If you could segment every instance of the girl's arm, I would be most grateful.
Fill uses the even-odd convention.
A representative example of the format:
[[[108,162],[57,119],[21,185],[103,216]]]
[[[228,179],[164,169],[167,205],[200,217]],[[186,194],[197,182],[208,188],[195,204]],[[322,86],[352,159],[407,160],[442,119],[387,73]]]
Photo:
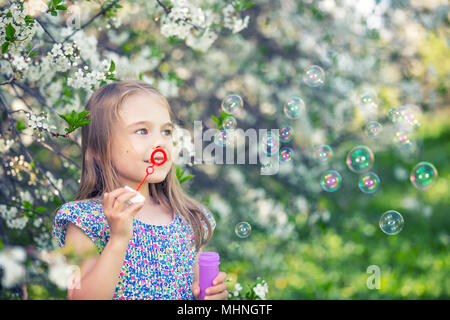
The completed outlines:
[[[109,300],[113,298],[120,274],[128,245],[128,241],[122,240],[115,238],[111,238],[100,255],[94,256],[86,254],[96,249],[95,244],[81,229],[69,222],[66,235],[66,243],[69,247],[73,247],[77,256],[82,257],[80,269],[80,281],[68,289],[68,299],[74,300],[81,299],[85,300],[102,299]]]

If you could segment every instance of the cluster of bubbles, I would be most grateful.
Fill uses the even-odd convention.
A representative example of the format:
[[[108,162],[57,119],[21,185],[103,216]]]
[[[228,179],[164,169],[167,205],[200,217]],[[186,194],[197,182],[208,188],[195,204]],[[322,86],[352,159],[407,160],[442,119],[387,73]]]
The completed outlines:
[[[408,150],[414,143],[414,136],[413,131],[420,126],[420,121],[422,114],[421,109],[417,106],[413,104],[408,104],[398,107],[391,107],[389,113],[389,117],[392,122],[395,126],[396,131],[393,140],[394,145],[404,150]]]
[[[224,98],[221,103],[221,107],[223,111],[229,115],[225,117],[222,121],[221,127],[219,131],[215,134],[214,138],[214,142],[217,146],[222,147],[226,146],[230,140],[233,136],[233,132],[237,126],[237,120],[233,115],[238,114],[239,110],[243,108],[243,100],[241,96],[237,94],[231,94]]]
[[[236,224],[235,229],[235,234],[240,238],[246,238],[250,235],[251,231],[251,225],[247,222],[243,221],[245,222],[240,222]]]
[[[358,186],[361,191],[366,194],[372,194],[379,190],[381,182],[380,177],[375,173],[370,171],[374,163],[374,155],[370,148],[363,145],[352,147],[346,157],[346,163],[349,170],[360,175]],[[396,125],[396,131],[393,139],[394,144],[402,148],[408,148],[412,145],[414,137],[413,130],[420,126],[420,118],[422,113],[418,105],[408,104],[395,108],[391,108],[389,112],[389,118]],[[294,130],[289,124],[281,125],[278,136],[269,131],[262,139],[260,147],[267,155],[271,155],[279,151],[279,159],[283,162],[291,162],[294,157],[294,150],[290,147],[284,146],[280,148],[280,143],[286,143],[292,141]],[[434,165],[428,162],[420,162],[411,171],[410,180],[414,187],[420,190],[427,190],[436,182],[438,174]],[[379,223],[381,230],[388,235],[396,235],[402,231],[404,224],[404,220],[401,214],[393,209],[382,214]],[[325,82],[325,72],[320,66],[312,65],[304,70],[302,80],[308,87],[321,87]],[[283,105],[283,112],[288,119],[297,119],[304,115],[306,109],[303,99],[298,96],[293,96]],[[328,170],[321,175],[320,184],[323,190],[327,192],[336,192],[342,185],[342,176],[337,170]],[[243,105],[243,100],[238,94],[231,94],[222,101],[222,109],[229,114],[235,114]],[[322,144],[314,147],[314,157],[317,162],[325,165],[333,156],[333,149],[328,145]],[[217,144],[225,146],[228,133],[236,128],[237,121],[232,115],[223,120],[223,130],[217,136]],[[358,106],[369,113],[378,108],[376,97],[373,93],[365,93],[359,96]],[[369,121],[364,130],[367,137],[376,138],[384,128],[378,121]],[[247,222],[239,222],[235,228],[235,232],[238,237],[245,238],[251,234],[251,225]],[[270,162],[263,167],[271,167]]]

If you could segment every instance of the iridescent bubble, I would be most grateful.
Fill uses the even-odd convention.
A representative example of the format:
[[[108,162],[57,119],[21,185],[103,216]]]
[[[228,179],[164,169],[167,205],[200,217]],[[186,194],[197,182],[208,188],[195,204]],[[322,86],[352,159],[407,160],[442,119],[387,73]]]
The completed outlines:
[[[235,94],[231,94],[224,99],[223,100],[221,105],[224,112],[225,112],[229,114],[235,114],[239,109],[243,107],[243,100],[239,95]]]
[[[314,158],[323,163],[327,162],[333,155],[333,153],[332,148],[328,145],[323,144],[316,147],[314,151]]]
[[[323,69],[319,66],[315,65],[313,65],[305,69],[303,76],[303,82],[307,85],[311,87],[318,87],[323,85],[325,81],[325,73]]]
[[[235,117],[231,116],[228,116],[223,119],[223,124],[222,124],[225,131],[230,131],[235,129],[237,125],[237,121]]]
[[[237,236],[241,238],[245,238],[249,236],[251,232],[251,225],[247,222],[241,222],[235,225],[235,232]]]
[[[358,173],[367,172],[372,167],[374,160],[374,156],[372,152],[368,147],[364,146],[357,146],[352,149],[348,154],[346,160],[348,168],[352,171]]]
[[[366,173],[360,177],[359,183],[359,187],[362,192],[369,194],[376,192],[378,189],[380,184],[380,180],[377,174],[376,174],[372,172],[368,172]]]
[[[220,130],[214,135],[214,143],[218,146],[222,147],[226,145],[227,145],[228,132]]]
[[[379,221],[379,223],[381,230],[385,233],[389,235],[395,235],[399,233],[403,228],[404,224],[404,220],[400,213],[394,210],[389,210],[382,215]]]
[[[338,172],[334,170],[329,170],[322,174],[320,183],[323,190],[329,192],[333,192],[339,189],[341,184],[342,178],[339,172]]]
[[[379,135],[379,134],[382,130],[382,126],[379,122],[375,121],[372,121],[368,123],[366,127],[365,132],[368,137],[375,137]]]
[[[266,133],[268,134],[263,135],[261,141],[260,147],[261,147],[263,152],[268,155],[272,155],[272,154],[276,153],[280,146],[279,139],[279,137],[270,131]]]
[[[284,112],[287,117],[291,119],[295,119],[299,117],[305,110],[305,105],[302,99],[299,97],[293,96],[284,106]]]
[[[432,164],[428,162],[419,162],[413,169],[410,175],[410,180],[415,188],[422,190],[426,190],[433,186],[437,180],[438,174],[436,167]]]
[[[293,160],[294,156],[294,152],[292,148],[288,147],[283,147],[280,149],[279,158],[282,162],[290,162]]]
[[[389,113],[388,116],[390,120],[394,123],[396,123],[398,122],[400,117],[400,114],[397,109],[398,108],[392,107],[389,109]]]
[[[289,125],[284,125],[279,128],[280,141],[283,142],[288,142],[292,140],[294,132],[293,128]]]
[[[411,146],[413,142],[413,134],[409,132],[402,130],[397,132],[396,132],[393,140],[394,144],[402,148],[407,148]]]
[[[368,110],[370,110],[378,107],[376,102],[376,98],[374,94],[370,93],[363,93],[359,98],[358,106],[359,104],[359,106]]]
[[[408,105],[403,105],[392,111],[392,115],[391,120],[400,126],[405,129],[413,129],[420,126],[420,118],[422,114],[421,109],[417,106],[413,104],[406,104]]]

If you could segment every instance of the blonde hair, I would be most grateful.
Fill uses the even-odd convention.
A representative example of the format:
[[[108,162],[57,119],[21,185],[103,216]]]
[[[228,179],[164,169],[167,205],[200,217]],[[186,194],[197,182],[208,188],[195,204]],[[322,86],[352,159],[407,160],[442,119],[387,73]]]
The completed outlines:
[[[118,112],[123,101],[127,96],[141,92],[149,93],[160,99],[167,107],[171,120],[173,117],[170,106],[166,98],[151,85],[141,80],[127,80],[105,85],[96,90],[89,99],[86,109],[90,111],[89,117],[92,121],[81,128],[82,134],[82,172],[78,191],[75,200],[82,200],[102,196],[104,192],[110,192],[115,189],[121,187],[117,173],[112,162],[112,156],[110,144],[114,122],[119,118]],[[195,239],[194,244],[197,250],[212,238],[212,227],[210,222],[202,211],[202,205],[184,192],[176,176],[175,164],[173,164],[164,181],[157,183],[149,183],[149,194],[153,199],[179,213],[190,225],[194,233]],[[205,240],[202,220],[207,224],[208,234]]]

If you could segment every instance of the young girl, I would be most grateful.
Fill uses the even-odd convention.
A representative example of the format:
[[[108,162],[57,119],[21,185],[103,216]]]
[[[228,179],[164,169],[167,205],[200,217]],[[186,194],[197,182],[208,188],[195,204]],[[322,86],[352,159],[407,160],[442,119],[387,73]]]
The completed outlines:
[[[64,204],[58,211],[53,223],[53,235],[59,247],[69,247],[78,259],[80,270],[80,280],[70,285],[68,291],[68,299],[194,299],[200,292],[198,281],[198,252],[211,238],[216,222],[207,209],[184,193],[176,177],[176,171],[173,164],[172,115],[168,102],[154,87],[142,81],[123,81],[103,86],[93,93],[87,105],[91,122],[82,127],[82,171],[79,189],[75,201]],[[154,172],[148,176],[138,191],[146,200],[139,204],[128,201],[137,196],[137,191],[130,191],[123,187],[128,186],[136,190],[145,176],[152,152],[158,148],[165,151],[168,159],[161,166],[154,166]],[[228,299],[224,272],[219,272],[211,287],[206,290],[206,299]]]

